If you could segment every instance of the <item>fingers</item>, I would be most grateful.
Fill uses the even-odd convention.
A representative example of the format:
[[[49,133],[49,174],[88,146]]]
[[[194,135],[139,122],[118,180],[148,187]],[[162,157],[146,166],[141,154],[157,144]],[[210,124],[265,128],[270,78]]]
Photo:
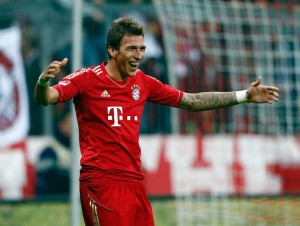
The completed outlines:
[[[53,61],[48,67],[48,71],[49,69],[53,69],[57,70],[60,69],[66,65],[68,60],[67,61],[67,57],[66,59],[65,57],[63,61]]]
[[[279,100],[279,88],[273,86],[269,86],[265,88],[267,88],[268,99],[270,104],[273,102],[278,102]]]
[[[64,58],[62,62],[60,62],[60,67],[63,67],[67,64],[68,60],[67,58]]]
[[[269,92],[272,91],[279,93],[279,88],[278,87],[270,86],[265,86],[265,87]]]
[[[267,102],[271,104],[273,102],[278,102],[279,100],[279,88],[274,86],[261,86],[262,81],[262,77],[260,75],[257,80],[251,84],[253,86],[260,89],[265,90],[265,92],[267,96]]]
[[[274,87],[271,88],[273,89],[268,89],[264,91],[266,92],[264,92],[266,96],[267,99],[266,100],[267,103],[272,104],[272,102],[278,102],[279,100],[278,88]],[[275,88],[277,89],[274,89]]]
[[[251,83],[251,86],[249,87],[247,93],[248,91],[249,98],[248,96],[249,102],[260,103],[269,103],[278,102],[279,100],[279,88],[278,88],[274,86],[267,86],[261,85],[262,81],[262,77],[260,75],[257,80],[255,82]]]
[[[269,103],[272,103],[273,101],[278,102],[279,100],[279,95],[277,91],[269,91]]]
[[[62,68],[63,67],[67,64],[68,60],[67,58],[64,58],[63,61],[53,61],[52,64],[51,62],[47,68],[46,67],[45,74],[49,75],[48,76],[48,77],[53,78],[59,73]]]
[[[256,87],[260,85],[262,81],[262,77],[260,75],[256,81],[251,83],[251,87],[252,86]]]
[[[274,96],[278,98],[279,96],[278,92],[276,91],[269,91],[269,95]]]

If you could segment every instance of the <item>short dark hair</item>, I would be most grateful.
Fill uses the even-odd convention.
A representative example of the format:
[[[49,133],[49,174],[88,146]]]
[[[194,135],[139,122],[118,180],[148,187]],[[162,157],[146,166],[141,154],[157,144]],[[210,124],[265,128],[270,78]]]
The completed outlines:
[[[140,35],[144,36],[144,30],[143,26],[133,19],[124,17],[125,18],[119,18],[113,21],[113,23],[109,30],[107,34],[106,49],[110,46],[118,50],[119,50],[121,41],[122,39],[126,34],[135,35],[139,36]]]

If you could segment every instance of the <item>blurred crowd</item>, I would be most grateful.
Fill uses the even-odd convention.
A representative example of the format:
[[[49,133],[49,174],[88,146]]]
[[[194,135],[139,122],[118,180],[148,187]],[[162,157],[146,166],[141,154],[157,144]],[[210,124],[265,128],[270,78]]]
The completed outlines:
[[[69,63],[62,73],[61,77],[72,72],[72,56],[71,52],[72,42],[70,33],[71,27],[70,17],[73,4],[73,0],[53,0],[47,2],[48,12],[56,12],[55,16],[51,15],[45,18],[40,18],[41,21],[47,20],[52,28],[41,30],[42,22],[36,22],[43,14],[36,16],[30,14],[17,7],[10,11],[0,12],[0,27],[9,26],[17,20],[21,27],[23,36],[22,50],[25,66],[28,90],[30,101],[30,112],[31,122],[38,121],[42,122],[45,116],[43,107],[37,106],[33,100],[33,92],[35,83],[45,64],[55,59],[69,58]],[[146,58],[142,66],[143,70],[165,83],[169,83],[166,59],[161,27],[150,0],[85,0],[83,10],[83,26],[84,30],[83,51],[83,66],[96,65],[105,60],[107,56],[105,48],[106,30],[112,20],[120,16],[127,16],[134,17],[145,26],[146,31],[145,42],[147,46]],[[214,90],[225,91],[231,90],[228,73],[217,71],[215,59],[208,56],[202,56],[202,45],[196,38],[192,43],[178,44],[177,51],[186,53],[184,59],[180,59],[176,69],[178,77],[178,88],[190,92],[194,92]],[[154,106],[149,103],[146,108],[141,129],[141,133],[171,133],[171,126],[169,120],[170,108],[162,106]],[[229,110],[221,110],[213,113],[204,114],[200,122],[197,114],[182,113],[182,122],[181,133],[195,132],[195,126],[202,132],[213,132],[213,119],[227,121]],[[53,132],[59,141],[68,146],[70,145],[69,139],[71,125],[70,104],[60,104],[53,107],[52,113],[53,121]],[[283,1],[279,0],[251,0],[251,2],[265,6],[291,7],[293,10],[299,3],[295,0]],[[45,132],[42,126],[36,123],[31,123],[30,135],[39,135]],[[213,28],[218,32],[222,32],[222,25],[202,24],[200,32],[207,32]],[[44,36],[39,32],[49,32],[48,41],[53,42],[50,49],[46,49]],[[46,3],[41,0],[25,1],[27,4]],[[186,30],[178,30],[178,36],[184,37]],[[229,2],[246,2],[242,0],[223,0]],[[219,63],[226,64],[226,58],[221,58]],[[48,59],[42,61],[46,51]],[[190,73],[190,79],[186,79],[186,73]],[[183,62],[188,64],[188,68],[183,66]],[[16,5],[24,1],[15,1]],[[245,25],[245,33],[248,30]],[[241,78],[241,85],[244,79]],[[226,45],[224,40],[223,45]]]
[[[287,133],[300,133],[300,127],[297,118],[300,110],[296,103],[299,91],[297,87],[283,84],[296,84],[297,76],[295,70],[296,60],[295,51],[298,47],[291,36],[297,39],[300,33],[295,16],[300,8],[300,1],[260,0],[245,1],[241,0],[226,0],[233,8],[242,3],[254,2],[258,9],[254,13],[254,8],[244,9],[243,13],[257,16],[256,21],[248,15],[230,15],[230,10],[223,9],[223,14],[219,17],[218,12],[223,7],[206,8],[207,12],[199,10],[197,12],[204,15],[201,22],[191,19],[188,27],[184,21],[173,19],[177,22],[176,30],[178,58],[176,62],[176,71],[178,78],[178,88],[192,93],[202,91],[228,91],[245,89],[247,85],[256,80],[260,66],[264,67],[264,79],[269,79],[276,84],[280,84],[283,89],[281,94],[285,94],[291,102],[291,106],[286,107],[286,103],[278,103],[276,110],[280,118],[275,123],[264,121],[254,106],[250,110],[248,105],[244,105],[238,108],[240,110],[234,112],[232,108],[196,113],[181,111],[180,133],[204,134],[221,133],[246,133],[255,134],[259,133],[276,134],[276,132]],[[280,125],[271,131],[261,126],[275,124]],[[293,108],[289,116],[290,122],[286,120],[286,108]],[[215,16],[223,19],[203,19],[206,15]],[[263,9],[266,9],[265,14],[261,15]],[[285,86],[290,86],[287,91]],[[282,39],[282,35],[288,37]],[[211,12],[213,8],[216,12]],[[259,44],[260,49],[256,49]]]
[[[150,0],[85,0],[83,10],[83,26],[84,30],[83,51],[83,66],[96,65],[105,60],[107,56],[105,48],[106,30],[111,20],[120,16],[127,16],[134,17],[146,27],[145,41],[147,46],[146,58],[142,66],[146,72],[164,82],[168,83],[167,68],[161,27]],[[9,26],[17,20],[22,29],[23,38],[22,51],[25,64],[27,82],[30,100],[30,110],[31,120],[43,121],[43,108],[34,104],[32,95],[37,77],[41,72],[45,63],[66,57],[72,62],[71,47],[72,47],[70,19],[65,18],[71,15],[73,0],[52,0],[47,3],[47,8],[53,8],[49,12],[56,12],[55,16],[50,15],[47,19],[41,17],[41,21],[48,20],[53,29],[41,30],[41,23],[36,22],[39,18],[24,12],[20,9],[8,11],[3,8],[4,12],[0,13],[0,27]],[[179,89],[192,92],[213,90],[226,91],[231,90],[229,79],[226,73],[217,71],[214,60],[208,56],[204,57],[201,54],[203,46],[195,38],[194,43],[184,44],[178,44],[177,51],[184,52],[188,55],[183,61],[189,60],[189,71],[185,69],[179,59],[177,67]],[[154,107],[149,104],[146,108],[141,130],[142,133],[169,133],[171,126],[166,116],[170,114],[170,110],[162,106]],[[58,105],[54,107],[53,112],[54,126],[53,130],[58,139],[69,147],[70,123],[70,104]],[[293,10],[298,2],[293,0],[284,1],[278,0],[251,0],[257,4],[268,6],[292,7]],[[38,124],[31,122],[30,135],[38,135],[44,132],[43,128]],[[184,117],[198,117],[197,115],[191,116],[183,112],[183,119],[187,126],[182,126],[182,132],[189,132],[195,125],[185,121]],[[46,49],[44,36],[39,32],[49,32],[48,41],[53,42],[51,49]],[[203,132],[212,130],[206,129],[208,120],[204,119],[196,125]],[[226,121],[227,110],[216,111],[219,117],[208,116]],[[61,77],[71,72],[73,64],[69,63],[61,75]],[[209,24],[202,24],[202,32],[206,32],[213,27]],[[45,3],[41,0],[24,1],[28,4]],[[222,26],[215,24],[214,28],[218,32],[222,32]],[[178,30],[178,35],[184,36],[184,30]],[[222,58],[220,64],[226,64],[226,58]],[[229,2],[245,2],[242,0],[232,0]],[[189,80],[183,75],[191,73]],[[48,59],[43,59],[46,51]],[[15,1],[16,5],[23,1]],[[248,30],[245,25],[245,33]]]

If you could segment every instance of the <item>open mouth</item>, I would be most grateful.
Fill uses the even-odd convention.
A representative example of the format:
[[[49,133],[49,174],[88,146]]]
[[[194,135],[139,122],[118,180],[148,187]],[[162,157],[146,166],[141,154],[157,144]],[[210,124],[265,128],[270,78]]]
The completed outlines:
[[[137,63],[135,63],[129,62],[129,64],[133,70],[136,70],[137,69],[139,64]]]

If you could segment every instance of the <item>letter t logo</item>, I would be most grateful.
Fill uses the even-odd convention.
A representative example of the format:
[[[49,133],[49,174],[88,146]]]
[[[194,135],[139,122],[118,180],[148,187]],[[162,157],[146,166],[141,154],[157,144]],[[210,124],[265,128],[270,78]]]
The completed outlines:
[[[108,115],[108,120],[113,120],[114,124],[111,126],[115,127],[122,126],[119,123],[119,117],[120,117],[120,120],[122,120],[123,116],[121,115],[119,116],[119,113],[118,111],[120,111],[120,114],[124,113],[122,111],[122,107],[108,107],[108,114],[110,114],[110,113],[112,109],[112,113],[113,115]]]

